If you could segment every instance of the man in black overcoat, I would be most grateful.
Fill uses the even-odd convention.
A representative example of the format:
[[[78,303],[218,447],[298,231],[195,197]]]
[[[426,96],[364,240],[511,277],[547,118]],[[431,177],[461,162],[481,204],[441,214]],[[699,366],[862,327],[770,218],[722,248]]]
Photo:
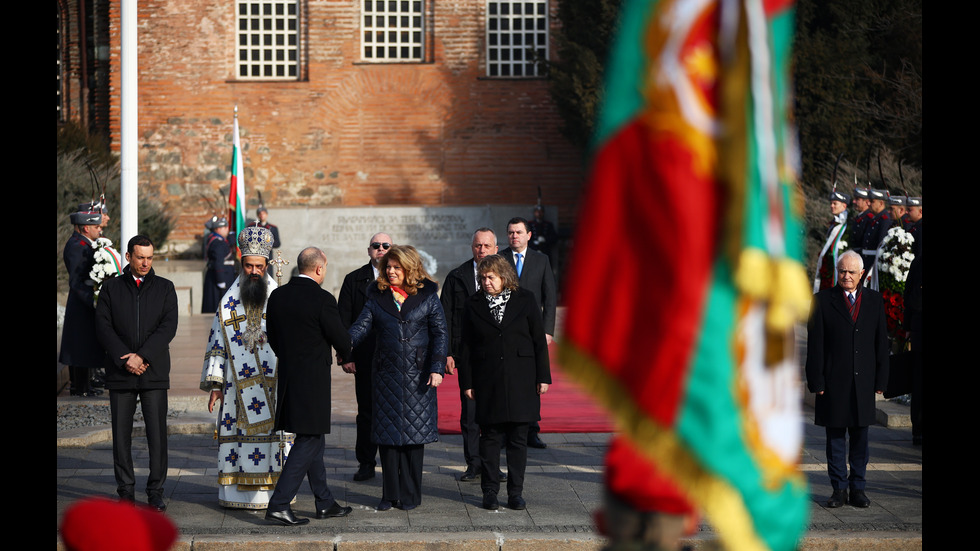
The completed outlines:
[[[358,470],[353,477],[353,481],[363,481],[375,477],[377,446],[371,439],[372,409],[372,360],[374,353],[375,336],[372,334],[352,353],[353,371],[355,378],[355,395],[357,404],[355,457],[358,462]],[[340,315],[345,329],[349,329],[357,319],[367,300],[367,287],[377,282],[379,263],[392,245],[392,239],[388,234],[381,232],[372,236],[367,251],[370,259],[368,263],[345,276],[338,299]],[[345,371],[352,369],[346,364]]]
[[[178,301],[173,283],[153,272],[154,248],[152,241],[144,235],[136,235],[128,242],[126,256],[128,264],[121,275],[104,280],[96,310],[96,334],[106,352],[106,387],[109,391],[114,467],[118,495],[125,500],[134,501],[135,474],[132,455],[132,434],[137,403],[141,405],[149,453],[149,474],[147,478],[146,491],[149,505],[160,511],[166,510],[163,495],[168,466],[167,423],[169,376],[171,365],[170,344],[176,334],[178,323]]]
[[[347,516],[353,508],[338,505],[328,487],[323,457],[325,442],[323,435],[330,432],[332,346],[343,359],[350,358],[351,342],[341,320],[336,300],[333,295],[320,287],[324,279],[327,260],[320,248],[308,247],[301,252],[297,261],[298,275],[271,293],[267,303],[267,332],[270,345],[278,358],[279,377],[277,395],[275,429],[295,433],[295,440],[268,506],[266,519],[290,526],[309,523],[309,519],[295,517],[289,505],[296,494],[304,477],[308,477],[314,496],[318,519]]]
[[[547,343],[551,344],[555,331],[557,299],[557,288],[549,257],[528,247],[529,242],[532,237],[528,220],[516,216],[508,222],[507,229],[509,247],[498,253],[514,265],[518,275],[520,287],[532,292],[542,312],[542,316]],[[536,421],[531,423],[528,434],[528,446],[536,448],[545,448],[546,444],[539,438],[540,424]]]
[[[859,507],[868,507],[870,502],[865,493],[865,473],[869,458],[869,426],[876,420],[875,393],[881,394],[887,386],[889,359],[886,314],[881,294],[860,284],[865,271],[861,256],[849,250],[838,258],[838,285],[815,294],[808,326],[806,373],[808,389],[815,394],[815,424],[826,428],[828,472],[833,491],[826,507],[839,507],[846,503]]]

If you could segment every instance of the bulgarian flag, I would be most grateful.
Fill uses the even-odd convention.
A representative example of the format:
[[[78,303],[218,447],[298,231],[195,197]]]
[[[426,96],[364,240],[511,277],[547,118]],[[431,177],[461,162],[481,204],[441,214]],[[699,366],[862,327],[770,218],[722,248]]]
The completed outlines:
[[[794,187],[799,161],[791,115],[790,59],[794,9],[790,0],[624,0],[619,30],[606,71],[607,82],[593,146],[592,166],[566,282],[567,311],[561,348],[561,365],[611,411],[625,437],[706,516],[726,548],[741,550],[793,550],[806,526],[810,503],[806,481],[799,469],[803,428],[798,361],[794,356],[793,323],[806,319],[811,297],[800,244],[800,203]]]
[[[233,126],[233,148],[231,174],[229,193],[229,213],[228,217],[229,227],[229,235],[233,237],[228,241],[232,249],[236,251],[236,256],[240,256],[237,250],[237,233],[245,227],[245,211],[244,200],[245,196],[242,153],[239,134],[238,117],[238,110],[236,105]]]

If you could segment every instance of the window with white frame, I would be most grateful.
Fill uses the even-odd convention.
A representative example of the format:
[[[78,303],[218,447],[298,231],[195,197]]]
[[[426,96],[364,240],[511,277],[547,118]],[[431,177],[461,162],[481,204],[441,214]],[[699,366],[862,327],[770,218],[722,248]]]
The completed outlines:
[[[367,61],[404,61],[419,62],[423,61],[424,47],[423,48],[425,0],[362,0],[362,60]]]
[[[546,76],[546,66],[540,62],[548,59],[548,0],[488,0],[486,21],[487,55],[486,64],[488,77],[535,77]]]
[[[238,40],[237,79],[275,79],[294,80],[299,78],[299,2],[295,0],[237,0]]]

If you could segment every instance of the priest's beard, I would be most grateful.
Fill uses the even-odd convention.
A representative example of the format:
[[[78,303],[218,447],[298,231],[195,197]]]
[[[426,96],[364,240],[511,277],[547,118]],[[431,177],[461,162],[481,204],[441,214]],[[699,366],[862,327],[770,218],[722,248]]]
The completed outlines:
[[[240,287],[242,304],[248,309],[255,308],[261,311],[266,301],[268,288],[266,279],[264,275],[251,276],[243,274]]]

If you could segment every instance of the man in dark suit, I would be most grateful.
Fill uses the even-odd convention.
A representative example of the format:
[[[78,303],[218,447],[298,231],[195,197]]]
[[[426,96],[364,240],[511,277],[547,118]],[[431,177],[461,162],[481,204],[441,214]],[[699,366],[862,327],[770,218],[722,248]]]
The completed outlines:
[[[172,282],[156,275],[152,268],[154,247],[148,236],[136,235],[128,241],[126,257],[128,264],[121,275],[104,280],[97,305],[95,322],[98,338],[108,355],[106,362],[106,387],[109,391],[114,467],[118,495],[125,500],[134,501],[135,476],[131,448],[134,417],[137,403],[141,405],[149,451],[149,473],[146,489],[149,505],[160,511],[167,509],[163,499],[163,489],[168,467],[167,436],[167,421],[170,357],[169,346],[176,334],[178,323],[177,296]]]
[[[449,272],[442,287],[441,300],[446,318],[449,338],[449,352],[446,370],[447,374],[453,374],[455,367],[455,357],[461,350],[462,322],[466,300],[479,289],[477,282],[477,265],[483,258],[497,253],[498,248],[494,232],[489,227],[478,228],[474,233],[471,246],[473,256],[453,270]],[[460,416],[460,427],[463,440],[463,452],[467,468],[458,480],[466,482],[476,480],[481,470],[481,459],[479,453],[480,428],[475,419],[475,402],[465,397],[461,387],[460,392],[461,407]]]
[[[878,292],[860,285],[864,272],[862,257],[850,249],[838,258],[838,285],[815,294],[808,326],[806,373],[808,389],[815,394],[815,424],[826,429],[828,470],[833,492],[826,506],[833,509],[847,503],[857,507],[868,507],[870,502],[865,493],[865,473],[869,458],[869,427],[875,420],[875,393],[881,394],[887,386],[889,357],[886,315],[882,298]]]
[[[350,339],[341,321],[337,303],[333,295],[320,287],[324,279],[327,260],[325,254],[315,247],[308,247],[300,253],[297,261],[298,275],[271,293],[267,305],[267,330],[269,342],[279,361],[275,430],[296,433],[295,440],[268,506],[265,518],[288,526],[306,524],[310,519],[295,517],[289,505],[295,496],[304,477],[308,478],[315,497],[316,518],[344,517],[353,509],[339,505],[328,488],[323,457],[325,442],[323,435],[330,432],[331,346],[341,358],[349,358],[351,351]]]
[[[70,219],[75,228],[63,251],[63,259],[69,278],[69,294],[67,299],[59,358],[60,363],[69,366],[70,384],[70,395],[75,396],[98,396],[103,393],[91,385],[90,378],[92,370],[101,367],[105,360],[105,352],[96,337],[95,328],[95,299],[94,286],[89,274],[95,264],[93,243],[100,236],[103,213],[90,208],[71,214]]]
[[[353,353],[355,384],[355,394],[357,405],[355,456],[358,462],[358,470],[353,477],[353,481],[363,481],[375,477],[377,446],[371,439],[372,407],[371,370],[375,338],[371,334]],[[367,300],[367,288],[376,281],[379,274],[378,267],[381,260],[391,247],[393,239],[387,234],[382,232],[372,236],[367,249],[370,262],[346,275],[339,294],[339,312],[344,326],[347,330],[357,319]]]
[[[528,221],[520,217],[515,217],[508,222],[507,229],[509,247],[499,253],[514,265],[518,274],[520,287],[527,289],[533,293],[538,305],[541,309],[547,343],[551,344],[555,331],[557,296],[555,280],[548,257],[542,253],[529,248],[528,243],[532,237]],[[530,424],[528,436],[528,446],[536,448],[546,448],[546,444],[539,438],[540,426],[536,421]]]

